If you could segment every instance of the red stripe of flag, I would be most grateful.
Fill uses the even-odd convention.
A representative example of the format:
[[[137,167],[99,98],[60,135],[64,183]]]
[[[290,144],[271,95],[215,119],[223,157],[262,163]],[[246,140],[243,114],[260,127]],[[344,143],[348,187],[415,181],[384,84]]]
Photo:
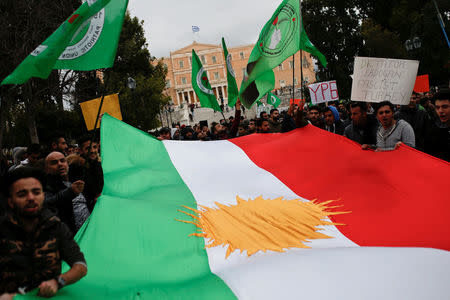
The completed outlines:
[[[386,152],[363,151],[358,143],[309,125],[304,128],[295,130],[286,134],[256,134],[230,140],[244,151],[255,164],[273,174],[297,194],[305,198],[322,200],[343,199],[337,203],[343,205],[341,209],[352,213],[333,216],[333,221],[346,224],[337,228],[356,244],[363,246],[396,246],[429,247],[450,250],[450,198],[448,190],[448,181],[450,177],[450,164],[406,146],[401,146],[399,150]]]

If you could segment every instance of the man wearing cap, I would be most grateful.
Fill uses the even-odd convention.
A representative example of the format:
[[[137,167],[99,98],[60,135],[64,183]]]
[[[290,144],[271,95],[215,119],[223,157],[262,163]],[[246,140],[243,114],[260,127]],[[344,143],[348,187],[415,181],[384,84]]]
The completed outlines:
[[[87,274],[87,266],[83,254],[74,240],[68,227],[56,216],[49,210],[43,208],[44,197],[43,186],[44,176],[37,170],[30,168],[19,168],[9,173],[6,178],[6,190],[8,210],[0,219],[0,299],[11,299],[15,293],[24,293],[38,287],[38,295],[44,297],[52,297],[62,288],[66,285],[75,283]],[[71,268],[65,273],[61,275],[61,264],[64,260]]]

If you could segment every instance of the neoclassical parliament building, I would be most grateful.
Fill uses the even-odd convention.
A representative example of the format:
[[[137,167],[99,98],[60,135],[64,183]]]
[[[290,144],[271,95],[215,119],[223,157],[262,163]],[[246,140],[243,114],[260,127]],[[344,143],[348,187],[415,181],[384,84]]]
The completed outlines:
[[[227,88],[226,63],[221,45],[205,44],[194,42],[192,44],[170,53],[170,57],[165,57],[158,60],[167,66],[168,71],[166,79],[166,94],[171,97],[174,105],[179,106],[183,103],[186,104],[194,104],[199,101],[191,85],[191,68],[192,50],[193,48],[201,60],[204,68],[207,72],[208,77],[216,98],[223,98],[227,104]],[[229,47],[228,51],[231,55],[232,64],[236,77],[238,87],[240,87],[247,62],[254,45],[244,45],[246,46]],[[275,77],[275,89],[292,86],[293,76],[292,78],[293,61],[291,56],[274,69]],[[313,83],[316,79],[314,71],[314,65],[309,53],[303,52],[303,78],[305,83]],[[295,54],[295,77],[294,79],[295,87],[300,87],[300,51]]]

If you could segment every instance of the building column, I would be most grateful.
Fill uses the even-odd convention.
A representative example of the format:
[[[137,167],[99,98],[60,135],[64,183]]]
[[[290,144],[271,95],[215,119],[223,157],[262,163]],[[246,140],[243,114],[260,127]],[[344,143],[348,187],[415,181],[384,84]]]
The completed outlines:
[[[191,102],[191,98],[190,91],[187,92],[188,96],[188,100],[190,104]]]
[[[178,101],[177,105],[180,105],[181,104],[180,97],[179,93],[177,91],[176,95],[177,93],[177,103]]]

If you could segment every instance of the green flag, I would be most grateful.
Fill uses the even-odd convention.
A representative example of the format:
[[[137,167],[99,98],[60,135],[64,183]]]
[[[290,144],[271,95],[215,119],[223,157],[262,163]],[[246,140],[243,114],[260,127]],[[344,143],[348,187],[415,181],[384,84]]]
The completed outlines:
[[[109,68],[113,66],[116,55],[117,48],[125,14],[129,0],[113,0],[95,15],[91,19],[77,34],[71,41],[59,58],[56,63],[54,69],[67,69],[85,71],[104,68]]]
[[[267,95],[267,104],[271,105],[275,108],[276,108],[281,104],[281,100],[275,95],[273,93],[269,92]]]
[[[192,75],[191,79],[193,88],[199,99],[202,107],[207,107],[211,108],[215,111],[222,111],[218,103],[210,84],[207,76],[207,72],[204,69],[199,58],[193,48],[192,53]]]
[[[235,74],[231,62],[231,54],[229,54],[226,46],[224,38],[222,38],[222,43],[227,70],[228,96],[228,106],[233,107],[235,106],[239,93],[236,81]]]
[[[284,0],[277,9],[273,15],[263,28],[261,32],[258,40],[250,56],[246,69],[246,73],[242,82],[240,92],[240,99],[245,107],[250,108],[252,104],[274,88],[275,82],[275,78],[272,69],[277,66],[290,56],[302,49],[318,57],[319,61],[326,67],[326,59],[314,46],[309,40],[302,23],[299,0]]]
[[[107,68],[112,66],[114,61],[118,41],[128,0],[99,0],[95,1],[86,1],[51,35],[40,45],[7,77],[2,81],[1,85],[6,84],[23,84],[32,77],[36,77],[46,79],[53,69],[91,70],[101,68]]]

